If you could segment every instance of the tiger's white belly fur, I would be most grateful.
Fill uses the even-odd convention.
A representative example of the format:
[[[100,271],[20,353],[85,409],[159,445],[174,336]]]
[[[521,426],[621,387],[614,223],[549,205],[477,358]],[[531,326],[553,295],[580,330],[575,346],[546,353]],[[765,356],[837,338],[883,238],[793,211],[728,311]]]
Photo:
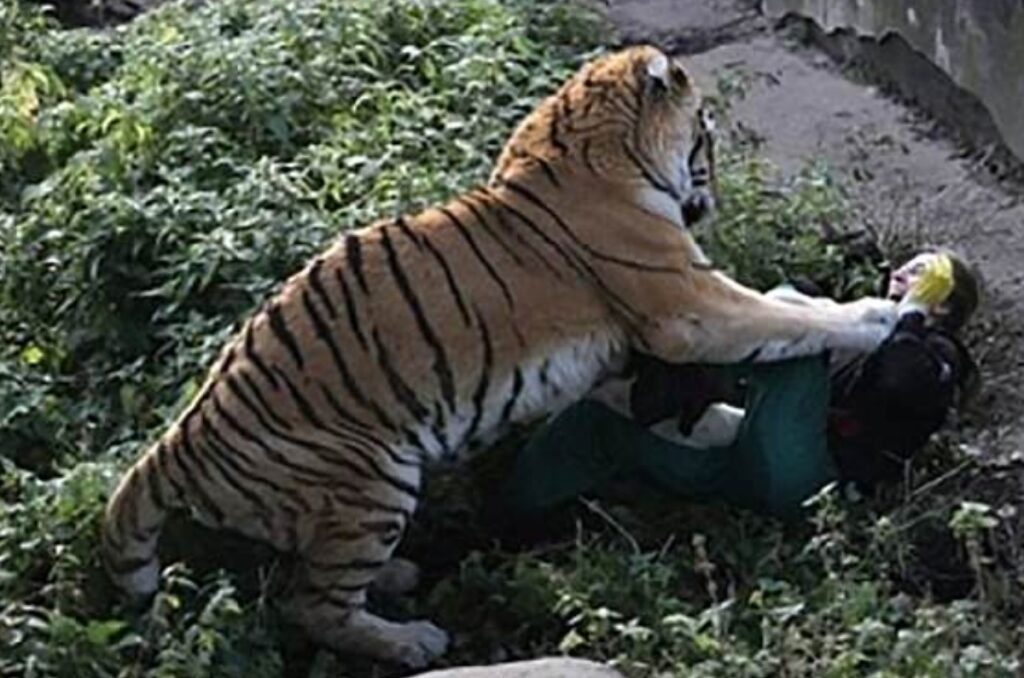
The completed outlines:
[[[448,442],[447,449],[429,425],[422,425],[417,432],[431,461],[453,461],[463,458],[469,450],[475,450],[495,443],[515,425],[531,422],[560,410],[577,401],[605,378],[621,371],[625,366],[628,353],[626,341],[620,332],[607,332],[588,336],[565,344],[543,356],[519,365],[521,377],[518,390],[514,373],[496,375],[483,401],[482,414],[476,430],[469,439],[465,439],[476,413],[476,407],[471,398],[464,398],[459,401],[455,412],[448,417],[442,437]],[[507,415],[505,411],[510,402],[514,402]]]

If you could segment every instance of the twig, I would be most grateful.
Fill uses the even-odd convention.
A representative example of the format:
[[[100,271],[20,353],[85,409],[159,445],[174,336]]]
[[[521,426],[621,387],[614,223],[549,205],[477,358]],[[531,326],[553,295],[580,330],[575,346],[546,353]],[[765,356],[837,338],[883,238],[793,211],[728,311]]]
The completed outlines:
[[[579,500],[586,508],[609,524],[615,530],[628,542],[634,553],[638,557],[642,552],[638,542],[617,520],[606,511],[595,501],[580,497]]]
[[[962,462],[952,469],[939,477],[935,478],[913,490],[907,498],[906,503],[909,503],[920,495],[924,494],[957,475],[969,466],[973,464],[973,460],[968,459]]]

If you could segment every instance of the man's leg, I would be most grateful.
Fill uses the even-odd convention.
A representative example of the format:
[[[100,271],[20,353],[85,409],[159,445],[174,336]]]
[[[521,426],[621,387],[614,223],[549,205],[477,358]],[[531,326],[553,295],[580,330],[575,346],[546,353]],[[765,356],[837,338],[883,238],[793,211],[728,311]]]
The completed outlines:
[[[829,398],[828,356],[820,355],[757,366],[750,374],[745,406],[746,414],[736,441],[732,448],[732,465],[723,488],[724,497],[733,503],[786,519],[799,517],[804,501],[837,477],[835,465],[827,446],[827,421]]]
[[[643,428],[599,402],[584,399],[571,406],[541,427],[518,453],[509,478],[502,486],[497,499],[498,506],[514,514],[530,514],[548,510],[604,485],[630,465],[631,454],[643,444],[643,437],[650,434]]]

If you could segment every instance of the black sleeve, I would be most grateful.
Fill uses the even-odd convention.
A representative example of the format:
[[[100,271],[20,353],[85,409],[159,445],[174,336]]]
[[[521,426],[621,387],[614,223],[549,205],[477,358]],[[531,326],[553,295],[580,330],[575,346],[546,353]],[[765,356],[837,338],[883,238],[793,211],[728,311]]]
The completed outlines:
[[[723,399],[725,394],[724,384],[715,369],[699,365],[668,363],[649,355],[636,353],[632,361],[635,379],[630,392],[630,408],[634,419],[642,425],[649,426],[667,419],[678,419],[682,432],[687,433],[700,418],[710,404]]]
[[[946,361],[928,345],[927,330],[917,313],[901,319],[893,336],[866,359],[846,406],[855,412],[868,438],[866,442],[876,449],[907,456],[923,445],[943,423],[955,399],[956,382]]]

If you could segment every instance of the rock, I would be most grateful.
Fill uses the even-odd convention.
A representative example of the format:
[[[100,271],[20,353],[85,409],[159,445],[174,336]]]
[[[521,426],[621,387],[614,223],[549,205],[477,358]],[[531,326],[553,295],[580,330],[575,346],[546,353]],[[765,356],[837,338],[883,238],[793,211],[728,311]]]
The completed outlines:
[[[590,0],[590,4],[606,15],[616,27],[621,41],[626,43],[652,42],[674,53],[690,54],[705,51],[717,45],[758,30],[760,26],[760,17],[750,0]]]
[[[417,675],[413,678],[622,678],[622,674],[604,665],[589,661],[578,659],[555,657],[486,666],[467,667],[439,670]]]
[[[940,118],[962,115],[961,110],[941,110],[945,91],[929,92],[927,72],[909,62],[912,50],[943,71],[960,87],[977,97],[990,114],[1004,141],[1020,160],[1024,160],[1024,59],[1024,5],[1018,0],[947,0],[943,2],[919,2],[915,0],[766,0],[764,7],[769,16],[778,18],[792,13],[811,19],[827,32],[850,31],[856,36],[875,39],[885,51],[880,55],[888,72],[893,74],[898,86]],[[893,50],[893,35],[904,40],[911,50]]]

